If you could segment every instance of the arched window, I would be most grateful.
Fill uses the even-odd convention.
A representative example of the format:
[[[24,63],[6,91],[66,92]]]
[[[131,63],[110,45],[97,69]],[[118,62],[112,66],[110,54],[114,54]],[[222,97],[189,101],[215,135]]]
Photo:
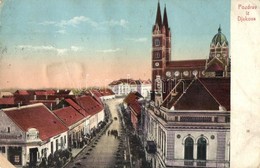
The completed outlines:
[[[186,138],[185,143],[185,150],[184,159],[189,160],[193,160],[193,152],[194,142],[192,138],[191,137],[187,137],[189,138]]]
[[[206,139],[202,137],[198,139],[197,146],[197,159],[200,160],[206,160],[207,145]]]

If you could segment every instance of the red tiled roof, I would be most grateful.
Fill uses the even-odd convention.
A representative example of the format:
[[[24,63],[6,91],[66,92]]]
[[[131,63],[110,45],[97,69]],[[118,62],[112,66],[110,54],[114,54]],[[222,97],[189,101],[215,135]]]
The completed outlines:
[[[14,93],[21,95],[29,95],[28,91],[24,90],[18,90]]]
[[[167,66],[172,67],[180,68],[181,67],[205,67],[206,61],[206,59],[201,59],[203,60],[187,60],[173,61],[169,62]]]
[[[68,95],[71,91],[72,90],[68,90],[64,89],[66,90],[62,89],[60,90],[56,90],[55,92],[56,96],[58,94],[64,95]]]
[[[219,110],[219,105],[216,101],[203,86],[198,80],[195,80],[188,88],[186,91],[186,93],[183,93],[181,89],[177,90],[177,91],[181,93],[180,97],[174,102],[174,108],[177,110]],[[185,89],[187,86],[189,85],[185,85]]]
[[[14,97],[3,97],[5,98],[0,98],[0,105],[14,105],[15,104],[14,99]]]
[[[200,78],[196,80],[188,87],[188,88],[184,94],[183,94],[172,102],[176,110],[219,110],[219,106],[221,106],[225,107],[228,112],[230,109],[230,79],[226,78]],[[188,86],[187,84],[186,87]]]
[[[55,93],[55,91],[53,90],[35,90],[35,95],[54,95]]]
[[[200,78],[199,80],[216,100],[219,104],[223,106],[229,111],[230,109],[230,78]]]
[[[42,141],[47,140],[52,137],[64,132],[68,130],[68,128],[50,111],[43,105],[41,104],[36,104],[34,105],[25,106],[18,108],[4,109],[3,111],[5,112],[7,116],[11,119],[24,131],[28,131],[29,128],[36,128],[39,132],[39,136]]]
[[[88,113],[91,115],[94,115],[98,113],[103,110],[103,107],[96,99],[89,95],[85,95],[85,96],[78,97],[77,96],[76,101],[78,104],[80,106]]]
[[[132,79],[119,79],[121,80],[117,80],[110,83],[109,85],[115,85],[127,83],[130,84],[136,84],[136,81]]]
[[[103,96],[107,96],[114,95],[116,94],[110,89],[106,88],[104,89],[100,89],[99,91]]]
[[[135,112],[138,117],[141,113],[141,105],[136,101],[135,101],[130,104],[129,105]]]
[[[70,126],[76,123],[84,118],[85,117],[76,110],[73,107],[69,106],[67,107],[66,107],[52,111],[68,126]]]
[[[94,95],[98,97],[102,97],[102,94],[97,90],[91,90],[91,91]]]
[[[137,92],[130,92],[124,99],[124,101],[126,104],[130,104],[136,101],[137,99],[143,97]]]
[[[84,109],[71,99],[65,99],[66,102],[71,106],[78,111],[83,115],[86,117],[90,115],[89,113],[84,110]]]
[[[92,94],[88,94],[88,96],[92,96],[94,99],[95,100],[101,105],[103,105],[103,104],[100,97],[99,97],[92,93],[92,91],[89,92]]]

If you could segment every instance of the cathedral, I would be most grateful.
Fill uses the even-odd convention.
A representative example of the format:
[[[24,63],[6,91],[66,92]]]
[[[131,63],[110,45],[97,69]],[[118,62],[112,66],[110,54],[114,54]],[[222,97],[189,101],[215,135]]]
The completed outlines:
[[[171,59],[171,30],[169,26],[166,6],[164,7],[163,16],[161,12],[160,3],[158,2],[156,17],[152,32],[152,81],[151,100],[145,104],[145,129],[144,133],[146,138],[146,156],[152,167],[229,167],[230,159],[229,160],[230,150],[230,69],[229,44],[225,35],[223,34],[220,25],[217,32],[209,43],[209,55],[207,59],[187,60],[181,60],[175,61]]]

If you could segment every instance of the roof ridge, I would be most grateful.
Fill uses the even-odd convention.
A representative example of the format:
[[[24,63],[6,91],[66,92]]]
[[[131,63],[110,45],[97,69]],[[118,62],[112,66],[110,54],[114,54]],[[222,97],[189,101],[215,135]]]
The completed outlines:
[[[18,107],[4,108],[1,110],[6,111],[16,110],[23,109],[33,107],[44,106],[46,106],[42,103],[37,103],[33,104],[25,105]]]
[[[177,104],[180,99],[181,99],[186,92],[194,82],[197,78],[194,78],[191,82],[183,92],[175,102],[173,105],[173,106]]]

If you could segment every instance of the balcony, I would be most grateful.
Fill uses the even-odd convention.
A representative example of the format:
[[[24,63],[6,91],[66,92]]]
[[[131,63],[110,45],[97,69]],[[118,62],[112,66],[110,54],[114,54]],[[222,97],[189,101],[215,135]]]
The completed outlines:
[[[209,160],[185,160],[179,159],[181,160],[175,160],[173,161],[173,165],[170,166],[183,167],[198,167],[202,168],[200,167],[210,168],[221,167],[226,168],[230,167],[229,162],[230,161],[225,161]]]
[[[197,161],[197,167],[206,167],[206,161]]]
[[[192,160],[184,160],[184,165],[187,166],[193,166],[194,165],[194,161]]]

